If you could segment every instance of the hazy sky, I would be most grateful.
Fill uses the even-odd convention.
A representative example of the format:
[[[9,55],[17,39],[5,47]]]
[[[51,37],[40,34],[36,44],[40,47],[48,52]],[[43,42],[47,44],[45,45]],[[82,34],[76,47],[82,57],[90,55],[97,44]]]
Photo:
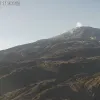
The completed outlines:
[[[23,44],[31,42],[33,42],[39,39],[48,38],[62,33],[70,29],[75,27],[77,22],[81,22],[83,25],[87,25],[95,27],[100,27],[100,0],[20,0],[20,6],[11,6],[5,7],[3,6],[0,10],[0,49],[5,49],[16,45]],[[0,1],[4,1],[2,0],[0,0]]]

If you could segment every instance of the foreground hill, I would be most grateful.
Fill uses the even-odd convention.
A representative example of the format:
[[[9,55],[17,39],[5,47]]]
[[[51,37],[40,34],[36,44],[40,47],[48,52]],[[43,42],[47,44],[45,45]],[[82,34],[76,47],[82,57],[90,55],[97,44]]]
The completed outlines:
[[[75,80],[73,80],[73,78],[70,81],[56,82],[56,80],[47,80],[36,83],[20,89],[18,89],[12,92],[10,92],[1,97],[0,100],[100,100],[100,72],[99,74],[91,76],[91,77],[80,78],[76,78],[74,76],[74,79],[77,79]]]
[[[100,88],[99,86],[100,82],[99,81],[100,75],[96,73],[100,73],[100,29],[89,27],[82,27],[78,28],[75,28],[67,32],[55,37],[47,39],[37,41],[33,43],[22,45],[5,50],[1,51],[0,52],[0,93],[1,95],[0,100],[81,100],[100,100],[99,94]]]

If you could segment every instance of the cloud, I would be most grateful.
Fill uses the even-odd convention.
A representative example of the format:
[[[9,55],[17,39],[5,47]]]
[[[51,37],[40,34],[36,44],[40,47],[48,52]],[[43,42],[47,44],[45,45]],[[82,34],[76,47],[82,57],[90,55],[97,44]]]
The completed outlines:
[[[76,27],[82,27],[82,24],[79,22],[77,22]]]

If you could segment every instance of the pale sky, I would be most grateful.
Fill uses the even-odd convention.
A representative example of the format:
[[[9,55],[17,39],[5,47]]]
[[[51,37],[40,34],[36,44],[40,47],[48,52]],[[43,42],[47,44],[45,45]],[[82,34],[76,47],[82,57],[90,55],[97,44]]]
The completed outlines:
[[[50,37],[58,35],[72,28],[76,27],[76,23],[80,23],[83,25],[95,27],[99,28],[100,26],[100,0],[20,0],[20,6],[12,6],[4,7],[0,8],[0,50],[9,48],[17,45],[33,42],[40,39],[50,38]],[[0,1],[4,1],[2,0],[0,0]]]

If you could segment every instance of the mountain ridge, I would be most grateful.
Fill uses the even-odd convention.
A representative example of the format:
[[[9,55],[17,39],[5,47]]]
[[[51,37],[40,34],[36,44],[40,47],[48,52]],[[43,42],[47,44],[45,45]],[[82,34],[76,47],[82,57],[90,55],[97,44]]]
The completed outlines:
[[[26,56],[33,54],[36,55],[34,58],[38,58],[39,57],[44,53],[45,56],[45,52],[51,51],[49,50],[53,48],[50,47],[53,47],[58,44],[61,43],[62,43],[62,44],[67,42],[69,41],[73,41],[73,38],[75,41],[75,38],[78,42],[78,40],[82,41],[87,40],[85,41],[95,40],[99,41],[100,39],[100,29],[97,28],[87,27],[84,26],[84,27],[75,28],[72,35],[71,31],[70,33],[69,31],[58,36],[47,39],[38,40],[38,41],[31,43],[18,46],[4,50],[0,51],[0,56],[5,59],[5,56],[13,55],[14,57],[12,58],[18,57],[18,59],[23,59],[25,55]],[[42,52],[39,50],[43,50]]]

